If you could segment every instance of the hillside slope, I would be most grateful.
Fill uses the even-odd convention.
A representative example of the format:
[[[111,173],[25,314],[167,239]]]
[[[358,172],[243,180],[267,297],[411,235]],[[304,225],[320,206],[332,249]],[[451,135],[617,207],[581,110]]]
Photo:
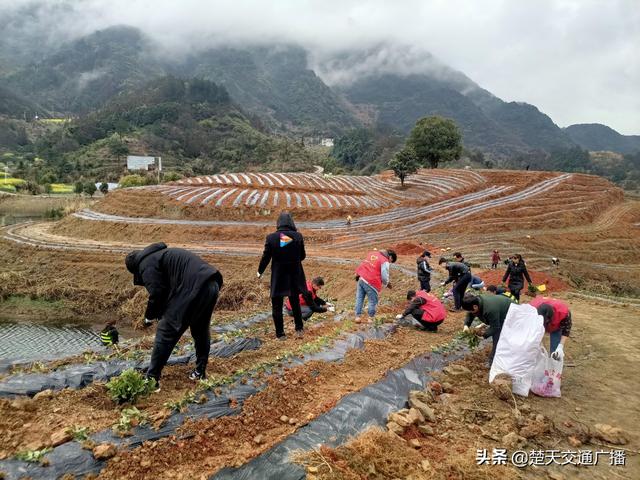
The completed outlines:
[[[284,138],[275,138],[258,129],[230,99],[225,89],[210,81],[199,79],[184,80],[173,77],[161,77],[127,95],[120,95],[109,101],[103,108],[73,121],[40,140],[37,145],[39,155],[44,158],[59,180],[68,180],[79,175],[116,179],[124,172],[125,163],[124,158],[128,153],[162,156],[165,169],[175,170],[190,175],[249,169],[276,167],[295,169],[311,168],[312,161],[308,152],[300,145]]]
[[[573,141],[585,149],[592,151],[610,151],[625,154],[640,151],[640,135],[622,135],[615,130],[605,125],[596,123],[592,124],[577,124],[566,127],[564,130]]]

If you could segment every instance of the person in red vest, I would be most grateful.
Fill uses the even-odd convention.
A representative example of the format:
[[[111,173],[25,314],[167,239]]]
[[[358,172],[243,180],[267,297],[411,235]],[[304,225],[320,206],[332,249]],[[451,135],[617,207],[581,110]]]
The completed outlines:
[[[364,304],[365,296],[368,300],[368,323],[372,323],[375,316],[380,292],[383,287],[392,288],[389,276],[389,263],[396,263],[397,257],[396,252],[390,249],[375,251],[369,252],[366,257],[361,263],[356,270],[356,275],[357,285],[356,290],[355,319],[356,323],[363,323],[361,316]]]
[[[306,281],[307,291],[299,295],[299,299],[302,317],[303,320],[307,320],[315,313],[323,313],[334,309],[333,305],[320,298],[317,294],[325,284],[323,277],[317,277],[310,281]],[[285,303],[286,312],[289,316],[293,316],[292,306],[288,297]]]
[[[407,293],[407,298],[410,302],[404,312],[395,318],[399,320],[410,315],[411,315],[415,326],[420,329],[433,332],[437,332],[438,326],[446,319],[446,310],[442,303],[433,295],[423,290],[416,291],[410,290]]]
[[[564,345],[569,337],[572,326],[572,322],[571,313],[568,305],[560,300],[547,297],[538,296],[528,303],[537,309],[539,314],[543,317],[545,330],[550,336],[550,348],[551,356],[556,360],[562,360],[564,357]]]

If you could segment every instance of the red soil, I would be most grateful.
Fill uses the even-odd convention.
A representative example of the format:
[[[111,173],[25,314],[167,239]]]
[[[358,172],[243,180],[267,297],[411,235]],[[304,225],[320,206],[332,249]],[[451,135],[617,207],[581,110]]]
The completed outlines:
[[[432,245],[422,243],[421,245],[417,244],[408,242],[401,242],[390,247],[399,255],[407,255],[411,254],[420,255],[424,250],[428,250],[432,252],[437,249]]]

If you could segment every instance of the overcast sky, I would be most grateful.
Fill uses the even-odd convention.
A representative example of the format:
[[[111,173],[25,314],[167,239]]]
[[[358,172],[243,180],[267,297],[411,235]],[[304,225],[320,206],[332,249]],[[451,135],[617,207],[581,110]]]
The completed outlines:
[[[73,6],[72,12],[65,8],[65,19],[58,19],[50,11],[42,16],[41,29],[57,28],[62,35],[76,35],[114,24],[128,24],[140,27],[172,49],[191,49],[216,43],[288,41],[300,43],[316,53],[348,48],[365,48],[381,41],[394,41],[431,52],[441,61],[463,72],[480,85],[506,101],[524,101],[534,104],[561,126],[577,123],[604,123],[625,134],[640,134],[640,0],[317,0],[68,0]],[[11,9],[34,2],[30,0],[0,0],[0,9]],[[48,0],[47,5],[60,7],[64,0]]]

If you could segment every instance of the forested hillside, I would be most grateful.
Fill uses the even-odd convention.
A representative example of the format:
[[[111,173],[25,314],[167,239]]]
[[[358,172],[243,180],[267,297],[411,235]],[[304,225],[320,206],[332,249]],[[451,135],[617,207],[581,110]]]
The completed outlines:
[[[162,77],[128,94],[115,97],[99,110],[73,120],[22,149],[23,157],[18,163],[17,173],[42,181],[44,176],[48,182],[68,182],[81,177],[117,180],[124,172],[126,155],[130,153],[162,156],[165,170],[173,170],[185,175],[195,175],[225,171],[263,169],[298,169],[311,168],[312,155],[297,143],[285,138],[275,138],[259,130],[230,99],[226,89],[210,81],[199,79],[184,80],[173,77]],[[41,159],[41,163],[28,161],[35,155]]]
[[[640,151],[640,135],[622,135],[613,129],[605,125],[599,124],[577,124],[564,128],[565,132],[570,136],[575,143],[588,150],[593,151],[610,151],[625,154],[634,153]]]

